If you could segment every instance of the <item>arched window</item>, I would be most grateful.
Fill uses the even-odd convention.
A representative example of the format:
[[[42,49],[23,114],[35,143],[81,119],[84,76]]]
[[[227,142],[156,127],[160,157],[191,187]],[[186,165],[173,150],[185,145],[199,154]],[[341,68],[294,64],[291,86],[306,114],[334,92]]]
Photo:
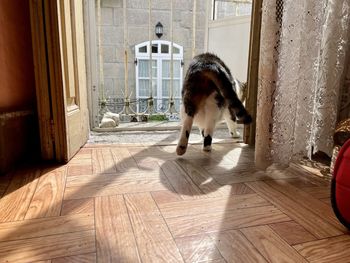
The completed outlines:
[[[152,95],[155,100],[155,110],[164,112],[168,107],[169,101],[171,94],[171,74],[170,70],[171,58],[171,41],[155,40],[152,43],[152,89],[153,87]],[[135,46],[136,80],[136,96],[140,101],[138,111],[144,111],[147,106],[147,100],[150,96],[150,78],[149,73],[150,45],[149,41],[138,44]],[[183,61],[183,47],[177,44],[173,43],[173,98],[175,101],[175,107],[178,111],[181,99],[181,93],[183,70],[182,71]]]

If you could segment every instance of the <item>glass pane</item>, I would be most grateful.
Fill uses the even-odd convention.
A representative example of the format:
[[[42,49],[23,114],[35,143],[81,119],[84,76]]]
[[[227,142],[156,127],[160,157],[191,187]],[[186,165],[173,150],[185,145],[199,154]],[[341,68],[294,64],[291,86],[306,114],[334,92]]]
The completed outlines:
[[[146,97],[150,96],[149,84],[149,80],[140,79],[139,82],[139,92],[138,96],[146,96]],[[152,83],[153,91],[153,97],[156,96],[157,96],[157,84],[156,79],[153,79]]]
[[[215,3],[216,3],[215,10],[215,19],[220,19],[222,18],[236,16],[251,15],[252,5],[251,1],[246,3],[240,3],[232,1],[232,2],[224,0],[216,0]]]
[[[149,60],[140,60],[138,61],[139,65],[138,71],[138,77],[147,78],[149,78]],[[157,62],[156,60],[152,60],[153,63],[152,68],[152,74],[153,78],[157,78]]]
[[[170,95],[170,80],[162,80],[162,96],[165,97],[169,97]]]
[[[162,44],[161,47],[161,53],[165,54],[169,53],[169,45],[165,44]]]
[[[163,60],[162,63],[162,77],[165,78],[171,78],[170,65],[170,60]],[[177,60],[173,60],[173,77],[176,78],[180,78],[181,68],[181,61]]]
[[[139,49],[140,54],[141,53],[147,53],[147,46],[146,45],[141,47]]]
[[[170,78],[170,60],[163,60],[162,63],[162,77],[165,78]]]
[[[152,53],[158,53],[158,44],[152,44]]]
[[[155,106],[155,110],[158,112],[165,112],[167,108],[167,104],[164,104],[163,100],[162,99],[158,99],[158,98],[154,100]]]
[[[157,96],[157,80],[155,79],[154,78],[152,82],[153,92],[152,96],[155,97]]]
[[[172,61],[174,62],[173,71],[174,69],[173,73],[174,71],[173,75],[174,73],[174,78],[180,78],[181,64],[182,63],[178,60],[177,60]]]
[[[237,7],[236,15],[239,16],[251,15],[252,11],[252,4],[239,3],[238,2]]]
[[[175,54],[179,54],[180,53],[180,49],[176,47],[173,46],[173,53]]]
[[[181,99],[175,99],[175,108],[177,112],[181,112],[180,111],[181,101],[182,103]]]
[[[149,77],[149,60],[139,60],[138,63],[139,63],[138,70],[138,77]]]
[[[178,97],[182,96],[179,94],[181,94],[180,90],[181,92],[180,80],[173,80],[173,97]]]
[[[139,112],[144,112],[147,108],[147,99],[139,99]]]
[[[149,80],[139,80],[139,92],[138,96],[148,96],[149,94]]]

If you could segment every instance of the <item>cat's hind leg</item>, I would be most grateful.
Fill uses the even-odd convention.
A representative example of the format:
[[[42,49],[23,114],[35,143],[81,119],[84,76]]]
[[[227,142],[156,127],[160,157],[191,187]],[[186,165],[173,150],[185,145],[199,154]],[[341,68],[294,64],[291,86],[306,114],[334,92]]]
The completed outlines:
[[[179,141],[178,142],[176,150],[177,155],[182,155],[186,152],[189,138],[193,123],[193,117],[190,116],[182,110],[182,124]]]
[[[203,141],[203,150],[206,151],[211,151],[212,147],[212,143],[213,133],[215,126],[215,124],[214,123],[210,123],[204,130]]]
[[[216,102],[216,100],[214,99],[209,98],[206,106],[205,113],[204,131],[202,135],[203,137],[203,150],[206,151],[211,151],[212,147],[212,142],[214,130],[217,122],[221,117],[220,109]]]
[[[234,138],[239,138],[240,136],[240,134],[237,130],[237,122],[232,120],[230,112],[229,112],[227,108],[224,113],[224,118],[230,133],[231,137]]]

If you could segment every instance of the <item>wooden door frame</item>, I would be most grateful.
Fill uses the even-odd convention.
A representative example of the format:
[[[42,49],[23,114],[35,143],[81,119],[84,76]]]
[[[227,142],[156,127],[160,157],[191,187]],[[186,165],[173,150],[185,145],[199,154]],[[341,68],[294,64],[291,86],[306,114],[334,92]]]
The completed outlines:
[[[258,81],[259,62],[260,50],[261,16],[262,18],[262,4],[263,0],[252,0],[252,9],[250,30],[249,51],[248,63],[247,80],[247,86],[246,107],[249,112],[252,116],[253,120],[252,124],[244,126],[244,132],[243,137],[244,143],[248,144],[252,146],[255,144],[256,126],[257,103]],[[205,50],[209,49],[208,48],[208,42],[209,20],[212,19],[212,10],[213,4],[213,0],[207,0],[207,13],[205,39]]]
[[[253,120],[252,124],[244,126],[244,134],[243,138],[245,143],[251,145],[251,146],[255,144],[256,126],[257,104],[258,82],[259,68],[260,46],[261,23],[262,11],[262,4],[263,0],[253,0],[252,13],[251,23],[250,30],[250,37],[248,65],[247,82],[248,86],[247,90],[246,107],[249,112],[252,116]]]
[[[57,1],[34,0],[30,0],[31,23],[34,58],[34,65],[35,71],[37,107],[39,123],[41,150],[41,156],[43,160],[68,161],[67,154],[67,136],[66,132],[67,125],[65,117],[65,96],[63,88],[61,59],[58,10]]]
[[[45,33],[44,8],[42,0],[30,0],[30,8],[31,28],[34,66],[35,74],[37,110],[39,125],[41,155],[42,160],[51,160],[55,158],[55,148],[52,130],[53,121],[51,103],[50,99],[49,80],[47,64],[47,49]]]
[[[84,22],[85,44],[86,50],[85,54],[86,60],[87,84],[88,104],[89,112],[90,128],[91,130],[99,125],[99,102],[98,104],[99,94],[98,67],[97,56],[97,42],[96,35],[97,37],[96,26],[96,10],[95,1],[87,0],[83,0],[84,12]]]

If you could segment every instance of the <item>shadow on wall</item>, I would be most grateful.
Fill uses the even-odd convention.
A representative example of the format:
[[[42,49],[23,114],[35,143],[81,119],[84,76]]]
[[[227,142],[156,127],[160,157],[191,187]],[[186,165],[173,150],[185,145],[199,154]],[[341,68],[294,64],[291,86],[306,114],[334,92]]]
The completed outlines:
[[[0,1],[0,26],[1,30],[0,45],[0,75],[1,85],[0,108],[0,175],[12,169],[15,164],[22,160],[30,159],[34,156],[38,156],[39,135],[38,130],[38,122],[36,116],[35,80],[34,71],[31,33],[30,18],[29,1],[15,0],[10,1]]]

